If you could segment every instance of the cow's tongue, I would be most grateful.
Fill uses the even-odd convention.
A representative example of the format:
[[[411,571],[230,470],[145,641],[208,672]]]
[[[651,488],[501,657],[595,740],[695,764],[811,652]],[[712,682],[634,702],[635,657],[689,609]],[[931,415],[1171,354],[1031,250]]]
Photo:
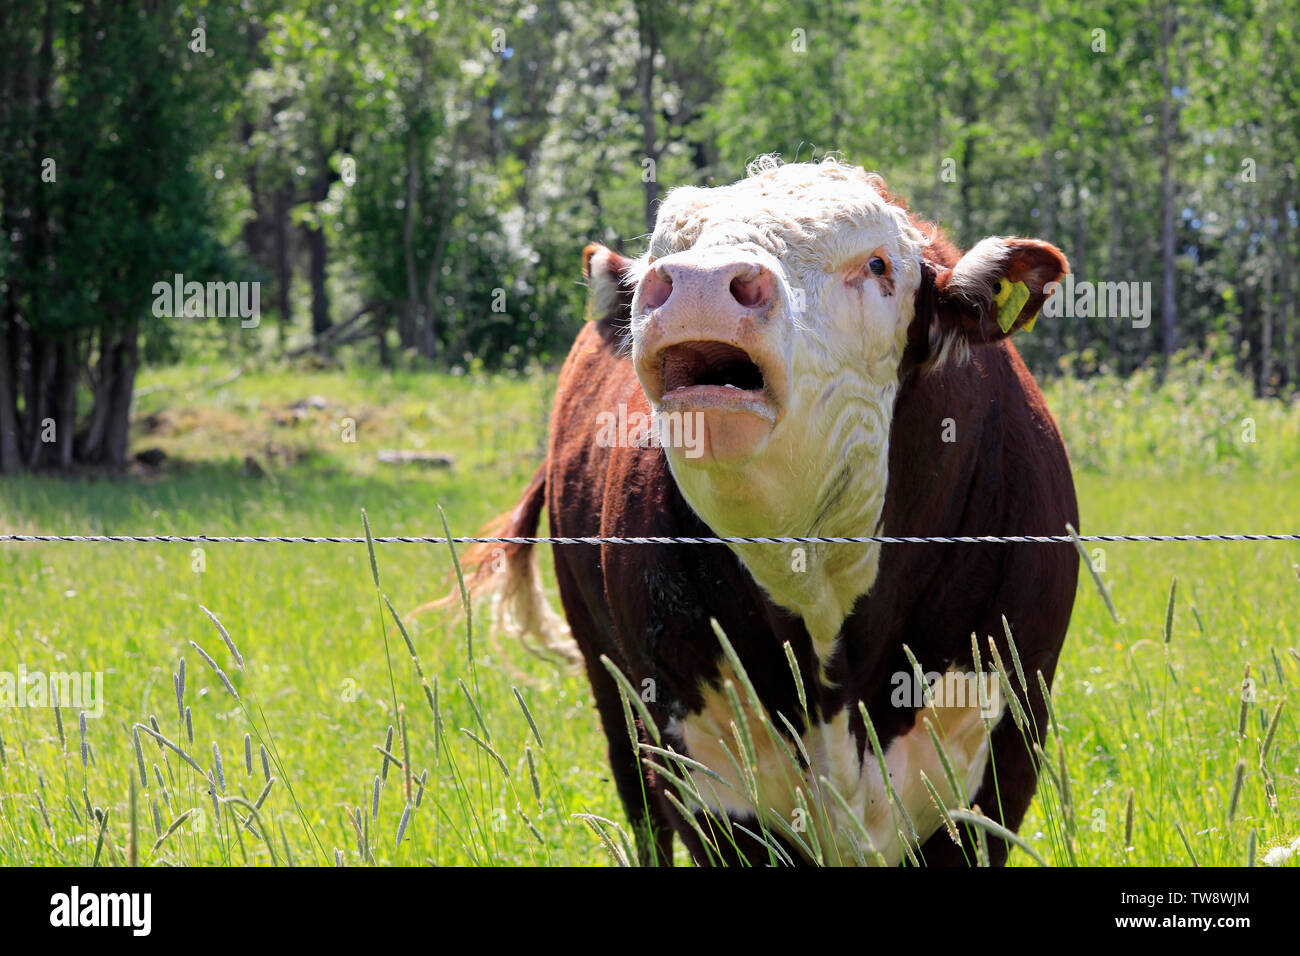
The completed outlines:
[[[762,372],[745,351],[723,342],[701,341],[674,345],[664,351],[663,390],[665,394],[675,390],[700,385],[726,386],[742,390],[761,390],[764,384]]]

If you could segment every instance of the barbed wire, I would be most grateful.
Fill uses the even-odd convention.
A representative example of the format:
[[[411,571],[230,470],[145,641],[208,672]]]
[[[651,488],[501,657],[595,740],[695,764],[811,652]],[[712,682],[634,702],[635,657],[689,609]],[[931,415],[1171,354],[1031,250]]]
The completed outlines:
[[[1300,533],[1209,533],[1205,534],[1154,534],[1035,535],[913,536],[784,536],[750,537],[734,536],[712,537],[649,536],[627,537],[513,537],[447,536],[376,536],[370,539],[376,544],[499,544],[525,545],[548,544],[559,545],[780,544],[984,544],[1035,543],[1053,544],[1130,542],[1147,543],[1159,542],[1300,541]],[[319,544],[360,544],[367,542],[367,537],[345,536],[194,535],[86,535],[0,534],[0,542],[31,543],[65,542],[78,543]]]

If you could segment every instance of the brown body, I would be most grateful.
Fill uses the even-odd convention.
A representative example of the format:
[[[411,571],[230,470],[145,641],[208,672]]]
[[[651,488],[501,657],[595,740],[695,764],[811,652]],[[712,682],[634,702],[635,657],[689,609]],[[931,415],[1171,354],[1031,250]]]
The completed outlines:
[[[824,661],[801,616],[776,605],[727,544],[555,544],[556,577],[569,628],[585,665],[608,742],[613,777],[635,831],[642,862],[671,862],[674,833],[700,863],[713,858],[630,745],[620,693],[600,658],[607,656],[638,689],[668,744],[685,753],[679,718],[699,712],[724,660],[711,618],[732,642],[774,725],[782,714],[800,736],[808,730],[783,645],[789,642],[803,677],[810,722],[829,726],[847,710],[854,760],[872,760],[857,703],[864,703],[886,753],[894,741],[918,735],[918,707],[899,706],[891,677],[913,673],[903,647],[910,648],[924,672],[971,671],[973,633],[987,669],[991,637],[1005,661],[1011,659],[1002,621],[1007,619],[1030,687],[1016,690],[1031,718],[1026,740],[1009,715],[992,732],[991,755],[969,793],[970,802],[1014,831],[1036,790],[1035,761],[1028,745],[1041,740],[1047,717],[1036,674],[1051,682],[1070,618],[1077,583],[1078,554],[1069,544],[884,544],[874,582],[855,601]],[[963,258],[927,224],[915,224],[933,235],[910,291],[915,303],[900,358],[887,453],[887,478],[879,524],[838,534],[899,536],[1059,535],[1079,521],[1067,453],[1041,394],[1007,335],[1033,322],[1051,283],[1069,269],[1058,249],[1029,239],[987,240]],[[656,274],[600,247],[588,247],[583,263],[593,287],[592,308],[561,373],[552,416],[549,454],[515,511],[495,525],[495,534],[534,537],[544,507],[553,537],[715,537],[682,495],[663,448],[610,446],[598,439],[598,415],[625,405],[627,413],[650,413],[646,375],[662,398],[663,384],[652,362],[639,375],[631,356],[633,306],[666,319],[675,294],[707,303],[679,321],[709,323],[711,315],[740,315],[736,329],[759,329],[767,314],[747,307],[786,281],[734,280],[726,293],[730,264]],[[528,546],[512,546],[498,581],[525,629],[540,630],[548,617]],[[919,855],[926,865],[960,863],[973,855],[940,830],[921,845]],[[998,324],[993,323],[999,278],[1027,285],[1028,301]],[[895,286],[882,261],[865,259],[880,284],[880,303],[894,302]],[[767,851],[737,832],[735,849],[757,863],[769,860]],[[865,484],[846,468],[833,486],[850,495]],[[776,276],[783,266],[770,258],[771,272],[741,265],[741,276]],[[777,381],[775,359],[755,358],[767,382]],[[1008,846],[995,838],[989,844],[993,863],[1005,862]],[[689,221],[691,195],[669,226]],[[721,275],[720,298],[700,283]],[[792,473],[790,497],[806,492]],[[863,282],[851,259],[847,282]],[[467,558],[483,563],[486,546]]]
[[[772,604],[725,545],[579,545],[554,545],[556,576],[567,620],[584,659],[606,735],[615,781],[634,826],[653,828],[661,861],[670,859],[671,835],[678,832],[697,858],[704,857],[693,830],[678,818],[651,778],[644,800],[638,762],[629,744],[617,688],[598,658],[608,655],[638,688],[646,678],[655,681],[656,700],[647,705],[659,726],[667,726],[673,704],[698,705],[700,682],[716,676],[722,652],[709,624],[714,617],[735,645],[769,712],[782,712],[799,728],[799,705],[781,645],[791,641],[805,675],[813,673],[808,635],[800,621]],[[898,396],[892,431],[889,486],[882,533],[893,537],[1059,533],[1079,518],[1066,452],[1037,386],[1009,341],[975,348],[971,363],[908,376]],[[847,621],[830,676],[836,690],[809,679],[807,691],[827,714],[854,700],[865,701],[883,745],[912,724],[913,712],[890,706],[888,675],[910,669],[901,647],[907,643],[926,672],[971,667],[971,633],[994,638],[1009,661],[1001,617],[1010,622],[1027,675],[1041,670],[1050,685],[1071,613],[1079,566],[1071,546],[1028,544],[901,544],[884,546],[878,580]],[[591,322],[580,333],[561,373],[552,419],[549,458],[505,534],[533,535],[543,494],[552,536],[710,536],[710,531],[679,495],[661,448],[601,448],[594,439],[594,411],[626,402],[629,410],[650,410],[615,329]],[[993,793],[991,770],[973,802],[1012,829],[1018,826],[1036,788],[1034,761],[1009,718],[995,730],[993,752],[1002,807]],[[940,831],[921,848],[926,864],[962,862],[962,852]],[[1044,702],[1034,685],[1028,701],[1036,727],[1045,727]],[[945,417],[963,423],[954,443],[941,441]],[[994,840],[993,860],[1005,860],[1006,845]]]

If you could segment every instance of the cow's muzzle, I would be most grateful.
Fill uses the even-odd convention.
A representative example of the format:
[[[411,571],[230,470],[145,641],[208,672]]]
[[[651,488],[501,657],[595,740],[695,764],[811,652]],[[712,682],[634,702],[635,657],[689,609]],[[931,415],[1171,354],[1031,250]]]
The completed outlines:
[[[634,302],[634,365],[647,396],[660,413],[699,415],[707,435],[707,459],[721,461],[743,460],[758,450],[781,418],[788,390],[789,370],[776,347],[773,318],[780,308],[780,286],[774,271],[761,262],[724,254],[700,255],[694,253],[666,258],[653,264],[639,284]]]

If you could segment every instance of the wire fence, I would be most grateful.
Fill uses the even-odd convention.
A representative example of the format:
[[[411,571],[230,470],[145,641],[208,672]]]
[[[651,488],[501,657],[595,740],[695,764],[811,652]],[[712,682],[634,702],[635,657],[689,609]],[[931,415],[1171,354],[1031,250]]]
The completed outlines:
[[[1300,533],[1208,533],[1202,534],[989,535],[963,536],[879,536],[681,537],[677,536],[597,537],[375,536],[371,538],[350,536],[192,535],[80,535],[0,534],[0,542],[145,543],[248,544],[363,544],[369,540],[376,544],[551,544],[555,545],[796,544],[996,544],[1029,543],[1053,544],[1129,542],[1157,542],[1300,541]]]

